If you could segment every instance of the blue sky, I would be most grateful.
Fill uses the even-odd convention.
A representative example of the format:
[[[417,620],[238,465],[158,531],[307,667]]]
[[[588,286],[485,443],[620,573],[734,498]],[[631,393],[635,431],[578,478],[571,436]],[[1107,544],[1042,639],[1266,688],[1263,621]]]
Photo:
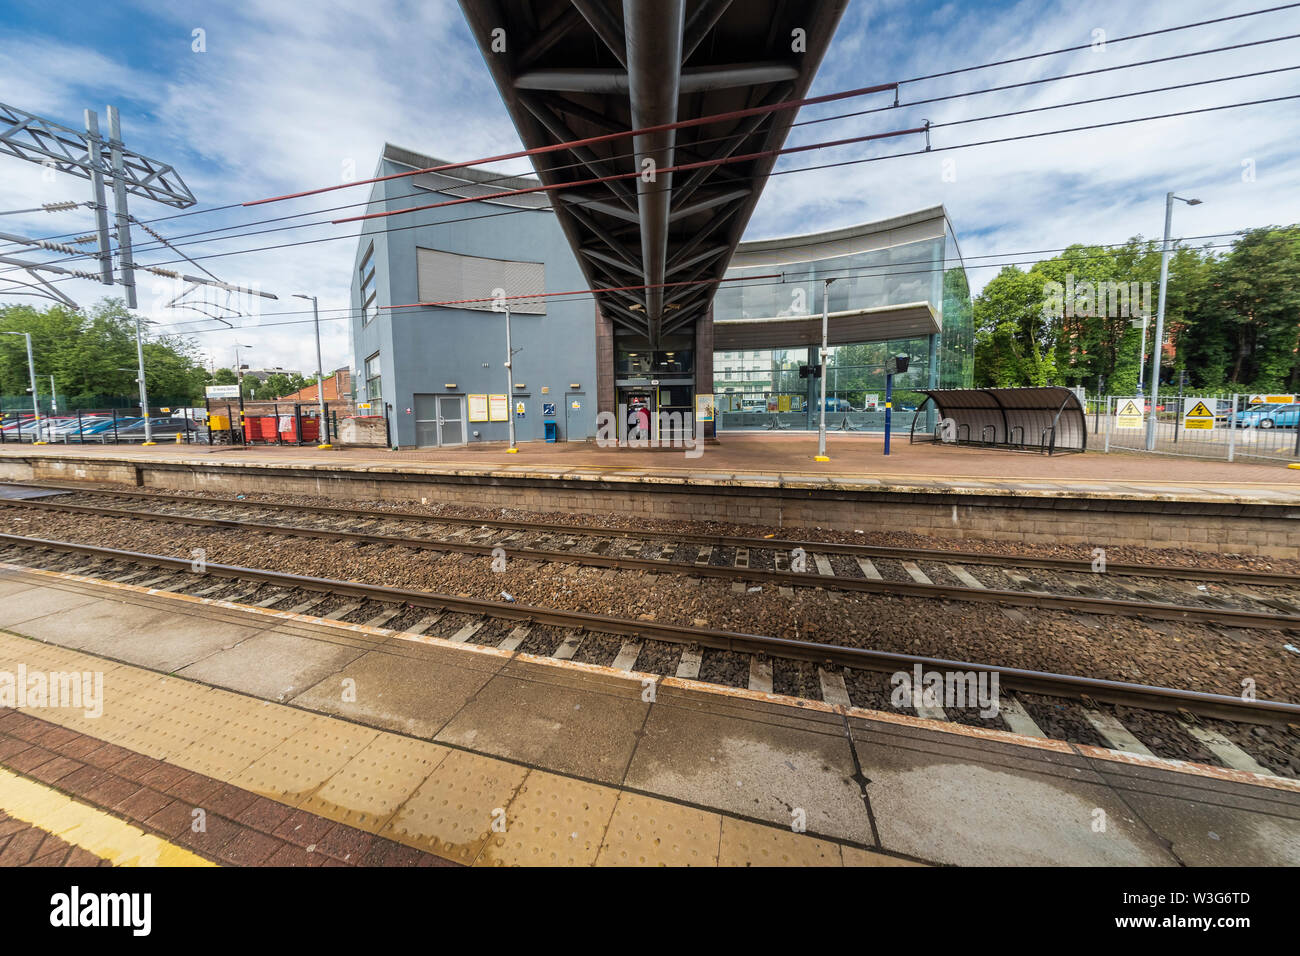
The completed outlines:
[[[453,0],[315,0],[311,3],[263,0],[223,4],[180,2],[63,3],[0,0],[0,101],[76,127],[84,109],[118,105],[129,145],[176,167],[205,208],[370,175],[385,140],[443,158],[470,158],[518,149],[516,134]],[[748,239],[808,232],[894,215],[941,202],[947,206],[969,265],[992,253],[1053,249],[1078,241],[1110,242],[1161,231],[1165,190],[1203,199],[1204,205],[1176,211],[1175,235],[1201,235],[1300,220],[1300,100],[1003,144],[971,147],[775,177],[769,182],[749,227]],[[816,80],[813,94],[893,81],[1270,6],[1263,1],[954,3],[852,0]],[[1300,39],[915,107],[915,100],[1300,32],[1300,9],[903,86],[901,108],[795,129],[791,145],[1058,104],[1079,99],[1300,64]],[[223,279],[276,292],[255,329],[198,333],[196,340],[222,364],[230,365],[235,342],[255,345],[253,364],[305,368],[315,363],[302,326],[272,324],[298,318],[293,291],[318,293],[324,316],[346,306],[356,227],[323,226],[183,247],[197,257],[299,239],[339,237],[311,245],[200,260]],[[1300,71],[933,130],[934,147],[1300,92]],[[87,195],[84,180],[42,178],[40,167],[0,156],[0,211]],[[362,200],[361,188],[276,206],[215,212],[156,223],[166,237]],[[913,137],[801,154],[781,160],[778,169],[910,151],[922,144]],[[37,237],[89,230],[88,212],[3,217],[0,230]],[[195,331],[216,326],[157,312],[169,289],[141,287],[141,306],[169,327]],[[323,324],[326,366],[351,362],[345,322]],[[802,121],[887,103],[880,97],[818,106],[799,115]],[[111,290],[80,280],[63,284],[70,296],[87,305]],[[131,211],[142,220],[170,214],[169,208],[136,200]],[[979,289],[996,270],[970,268],[971,283]],[[141,261],[173,259],[175,255],[142,248]],[[194,52],[193,30],[204,30],[205,51]]]

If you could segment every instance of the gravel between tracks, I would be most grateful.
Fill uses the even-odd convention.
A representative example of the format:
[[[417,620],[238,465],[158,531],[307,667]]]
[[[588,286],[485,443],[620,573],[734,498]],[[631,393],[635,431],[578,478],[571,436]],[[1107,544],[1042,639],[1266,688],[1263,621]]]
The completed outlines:
[[[505,572],[493,573],[487,557],[409,551],[401,548],[341,547],[334,543],[226,530],[199,529],[150,520],[106,518],[52,513],[29,514],[7,509],[0,511],[0,527],[10,532],[190,558],[193,549],[204,548],[208,561],[500,601],[504,591],[520,603],[605,614],[625,619],[700,626],[947,658],[1238,695],[1244,680],[1253,680],[1260,698],[1300,701],[1300,656],[1282,648],[1296,639],[1274,630],[1220,632],[1197,624],[1156,630],[1133,618],[1096,617],[1084,622],[1065,612],[1023,610],[1015,621],[995,606],[870,594],[834,594],[818,588],[796,588],[790,598],[771,588],[735,591],[724,581],[513,560]],[[740,673],[718,676],[723,683],[746,686],[747,658]]]
[[[1300,573],[1300,555],[1293,559],[1266,558],[1182,549],[1153,549],[1125,546],[1115,547],[1102,540],[1076,545],[1041,545],[958,537],[930,536],[901,531],[879,531],[866,528],[846,531],[816,527],[726,523],[691,519],[671,520],[608,513],[532,512],[516,509],[493,509],[402,500],[340,499],[301,495],[247,493],[243,500],[254,502],[346,507],[379,512],[398,511],[423,515],[572,525],[576,530],[613,531],[624,529],[661,534],[670,541],[676,532],[762,538],[766,536],[800,541],[857,544],[885,547],[931,549],[1058,558],[1092,562],[1094,547],[1106,548],[1108,561],[1113,564],[1158,565],[1162,564],[1206,568]],[[233,498],[231,494],[217,495],[200,492],[168,491],[200,501]],[[84,495],[80,503],[93,504],[98,496]],[[128,487],[111,490],[130,495]],[[74,491],[67,500],[76,500]]]

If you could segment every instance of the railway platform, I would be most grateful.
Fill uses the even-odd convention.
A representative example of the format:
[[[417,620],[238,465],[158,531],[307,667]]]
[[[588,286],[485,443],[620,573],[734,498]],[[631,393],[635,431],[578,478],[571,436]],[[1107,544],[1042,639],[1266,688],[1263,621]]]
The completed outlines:
[[[516,644],[480,645],[59,573],[4,566],[0,579],[0,695],[37,675],[80,675],[81,698],[65,700],[71,678],[49,679],[46,694],[9,702],[0,719],[0,862],[31,852],[29,862],[88,861],[290,865],[439,864],[952,865],[1293,865],[1300,856],[1300,785],[1295,780],[1174,762],[1052,740],[522,653]]]
[[[587,444],[531,444],[513,456],[501,445],[395,451],[356,448],[327,451],[295,447],[165,446],[152,447],[0,445],[0,481],[97,482],[162,490],[323,495],[349,500],[407,500],[551,514],[617,514],[786,528],[891,529],[944,537],[1098,546],[1164,547],[1282,558],[1300,555],[1300,473],[1278,465],[1092,453],[1049,457],[1011,452],[898,443],[886,458],[876,436],[831,436],[829,464],[813,462],[809,436],[736,435],[694,459],[677,452],[600,449]]]

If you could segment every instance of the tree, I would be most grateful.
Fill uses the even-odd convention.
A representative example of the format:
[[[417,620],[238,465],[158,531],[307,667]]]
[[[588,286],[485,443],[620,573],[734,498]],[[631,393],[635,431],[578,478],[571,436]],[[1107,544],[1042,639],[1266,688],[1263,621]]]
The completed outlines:
[[[135,319],[124,307],[120,299],[105,299],[88,311],[78,311],[56,304],[40,310],[29,305],[0,306],[0,331],[31,333],[38,394],[48,397],[51,374],[63,408],[83,408],[131,405],[138,401]],[[191,404],[201,397],[205,376],[192,341],[166,336],[145,341],[145,374],[152,404]],[[24,340],[15,334],[0,336],[0,394],[26,401],[29,378]]]

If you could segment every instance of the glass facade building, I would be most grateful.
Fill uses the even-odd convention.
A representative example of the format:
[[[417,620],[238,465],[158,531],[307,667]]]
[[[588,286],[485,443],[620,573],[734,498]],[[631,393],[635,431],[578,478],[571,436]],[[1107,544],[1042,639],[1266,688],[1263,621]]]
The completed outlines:
[[[885,388],[884,361],[891,356],[908,355],[909,372],[894,378],[896,411],[918,406],[917,387],[969,387],[973,381],[973,316],[968,284],[956,239],[942,206],[893,219],[819,234],[740,244],[726,277],[715,298],[713,383],[719,430],[817,428],[820,384],[815,377],[800,378],[800,366],[816,365],[821,336],[823,307],[828,314],[829,356],[825,368],[828,427],[856,430],[883,429]],[[893,428],[909,428],[911,417],[894,415]]]

